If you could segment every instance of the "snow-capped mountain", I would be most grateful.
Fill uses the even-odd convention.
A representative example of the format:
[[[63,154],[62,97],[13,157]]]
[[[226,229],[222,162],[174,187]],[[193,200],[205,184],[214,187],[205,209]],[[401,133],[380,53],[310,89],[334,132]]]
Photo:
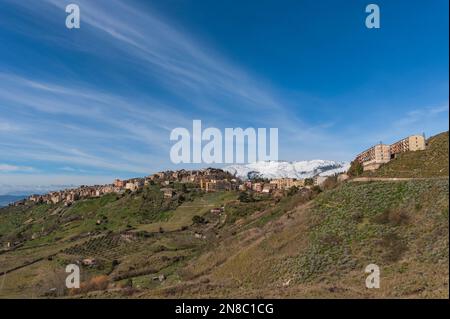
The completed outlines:
[[[347,171],[350,165],[348,162],[340,162],[329,160],[312,160],[308,161],[296,161],[292,162],[282,161],[261,161],[249,164],[233,165],[225,167],[224,170],[229,172],[234,175],[242,179],[247,179],[253,176],[258,176],[271,179],[278,178],[310,178],[317,175],[324,176],[329,176]]]

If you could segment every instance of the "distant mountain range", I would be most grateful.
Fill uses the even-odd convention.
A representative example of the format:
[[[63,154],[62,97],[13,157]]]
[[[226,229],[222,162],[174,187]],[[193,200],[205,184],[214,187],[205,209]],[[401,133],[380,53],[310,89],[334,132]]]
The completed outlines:
[[[0,207],[8,206],[9,203],[14,203],[12,202],[18,201],[28,196],[26,195],[0,195]]]
[[[65,185],[65,184],[38,185],[18,185],[4,184],[0,184],[0,196],[18,196],[23,197],[28,196],[34,194],[43,194],[64,189],[77,187],[79,185],[69,184]]]
[[[285,161],[261,161],[249,164],[233,165],[225,167],[224,170],[236,175],[238,177],[242,179],[247,179],[256,176],[273,179],[274,178],[310,178],[317,175],[324,176],[329,176],[347,171],[350,165],[348,162],[340,162],[329,160],[311,160],[309,161],[295,161],[291,162]]]

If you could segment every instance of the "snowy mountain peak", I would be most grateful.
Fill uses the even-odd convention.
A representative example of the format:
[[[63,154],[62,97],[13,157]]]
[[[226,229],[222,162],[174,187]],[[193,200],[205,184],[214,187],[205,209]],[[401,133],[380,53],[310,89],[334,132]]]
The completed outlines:
[[[292,162],[284,161],[263,161],[247,164],[238,164],[225,167],[224,170],[236,175],[238,178],[247,179],[252,176],[257,175],[262,177],[271,179],[280,178],[295,178],[300,179],[313,177],[317,175],[324,176],[330,176],[338,173],[342,173],[347,171],[350,165],[348,162],[338,162],[330,160],[312,160],[308,161],[296,161]]]

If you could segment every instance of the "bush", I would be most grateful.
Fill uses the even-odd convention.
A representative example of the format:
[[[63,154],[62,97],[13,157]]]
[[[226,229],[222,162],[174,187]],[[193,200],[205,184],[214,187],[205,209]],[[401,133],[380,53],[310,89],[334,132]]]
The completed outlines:
[[[403,224],[407,224],[407,223],[409,219],[408,215],[405,212],[401,211],[397,211],[389,210],[390,209],[386,210],[382,213],[374,217],[373,220],[375,223],[382,224],[389,224],[393,226],[399,226]]]
[[[294,186],[290,188],[289,189],[287,193],[288,196],[292,196],[296,194],[299,190],[300,189],[296,186]]]
[[[73,295],[81,293],[87,293],[91,291],[105,290],[108,287],[109,283],[109,279],[108,277],[104,275],[100,275],[92,278],[88,281],[84,283],[81,283],[80,288],[78,289],[71,289],[69,293],[71,295]]]
[[[241,192],[238,197],[238,200],[241,202],[246,203],[253,202],[256,200],[253,197],[253,195],[247,192]]]
[[[382,238],[379,243],[383,250],[383,256],[382,254],[383,259],[387,262],[395,262],[401,259],[404,253],[408,248],[405,242],[395,233],[389,233],[382,236]]]
[[[311,189],[313,193],[314,194],[318,194],[322,192],[322,189],[317,185],[316,185],[311,188]]]
[[[195,224],[203,224],[205,223],[205,219],[203,217],[196,215],[194,217],[193,215],[192,222]]]

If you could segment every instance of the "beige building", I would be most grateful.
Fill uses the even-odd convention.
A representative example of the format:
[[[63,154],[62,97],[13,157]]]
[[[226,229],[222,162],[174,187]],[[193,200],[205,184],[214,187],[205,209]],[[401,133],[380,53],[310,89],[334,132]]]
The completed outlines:
[[[278,189],[287,189],[295,186],[298,187],[303,187],[304,185],[304,180],[302,179],[285,178],[282,178],[278,179],[274,179],[270,181],[270,184],[275,186]]]
[[[121,188],[125,186],[126,182],[127,181],[116,179],[114,182],[114,187],[117,187]]]
[[[394,158],[397,154],[405,152],[412,151],[425,150],[426,144],[424,136],[420,135],[412,135],[410,136],[405,138],[397,142],[390,145],[390,150],[391,158]]]
[[[173,189],[171,188],[164,188],[160,190],[164,193],[164,198],[171,198],[173,197],[175,193]]]
[[[385,144],[380,143],[357,155],[356,160],[362,164],[364,171],[369,170],[374,170],[379,168],[383,164],[389,162],[391,157],[390,152],[390,146]]]
[[[326,181],[328,177],[326,176],[320,176],[318,175],[313,178],[314,183],[314,185],[319,186],[320,186]]]
[[[253,191],[258,192],[262,192],[263,187],[263,183],[254,183],[252,186]]]
[[[374,170],[378,169],[381,165],[388,162],[398,154],[405,152],[412,151],[425,150],[426,146],[425,137],[421,135],[412,135],[405,138],[390,145],[386,145],[381,143],[372,147],[356,156],[356,160],[360,162],[363,166],[364,171],[370,170]]]

